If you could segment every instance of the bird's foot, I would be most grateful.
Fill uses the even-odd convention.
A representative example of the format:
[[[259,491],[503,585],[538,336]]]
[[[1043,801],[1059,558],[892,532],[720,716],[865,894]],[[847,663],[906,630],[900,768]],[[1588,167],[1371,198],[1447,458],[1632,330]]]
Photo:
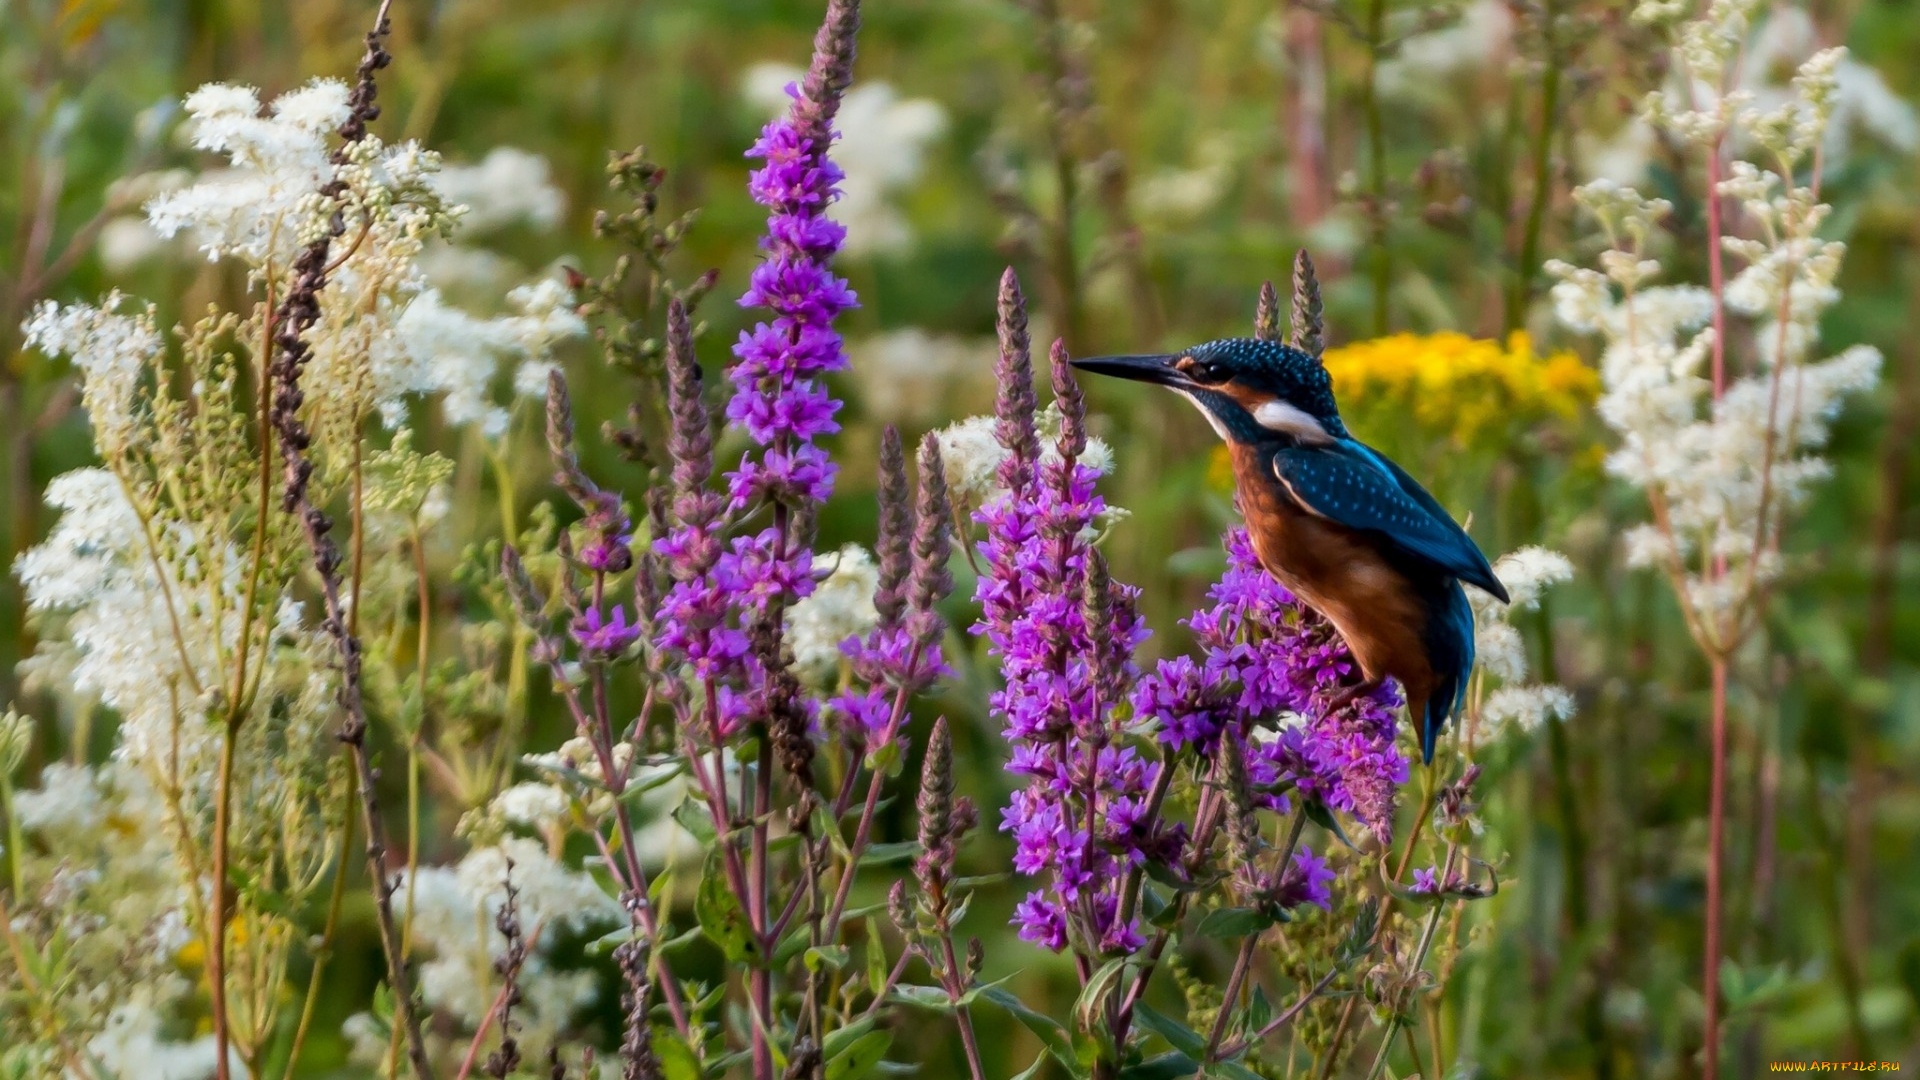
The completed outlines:
[[[1358,698],[1371,694],[1383,684],[1384,676],[1345,686],[1328,698],[1325,711],[1330,714],[1343,708]]]

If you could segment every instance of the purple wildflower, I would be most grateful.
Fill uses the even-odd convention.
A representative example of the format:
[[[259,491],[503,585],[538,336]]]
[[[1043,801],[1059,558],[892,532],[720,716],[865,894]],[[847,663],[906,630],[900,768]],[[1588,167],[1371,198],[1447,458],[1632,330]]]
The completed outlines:
[[[1016,907],[1014,921],[1021,939],[1055,951],[1064,950],[1068,939],[1064,912],[1060,907],[1049,900],[1044,890],[1033,891]]]
[[[605,656],[618,655],[640,637],[641,626],[627,623],[624,607],[616,603],[611,609],[611,617],[604,617],[598,607],[590,607],[570,624],[570,632],[583,650]]]
[[[787,115],[769,124],[747,155],[765,163],[751,175],[750,192],[769,212],[763,260],[740,303],[767,308],[773,317],[740,334],[729,375],[733,391],[724,413],[755,445],[725,477],[725,498],[707,489],[713,471],[712,444],[686,312],[677,300],[670,306],[667,363],[675,492],[669,529],[653,549],[673,584],[660,601],[655,644],[667,666],[687,668],[715,704],[710,730],[724,736],[752,719],[770,717],[769,689],[786,683],[780,639],[782,610],[813,591],[812,553],[802,521],[833,491],[834,465],[815,439],[839,430],[834,417],[840,407],[821,379],[848,362],[833,319],[857,301],[829,264],[846,233],[823,215],[837,195],[841,171],[828,157],[839,100],[850,80],[858,8],[849,0],[833,0],[815,43],[813,61],[802,85],[788,88],[793,101]],[[732,517],[763,500],[773,505],[772,524],[751,535],[727,536]]]
[[[1281,902],[1289,908],[1305,904],[1330,910],[1331,894],[1329,887],[1335,876],[1325,860],[1315,855],[1310,849],[1303,847],[1295,852],[1281,886]]]
[[[759,496],[795,508],[824,501],[831,492],[835,466],[813,440],[839,430],[834,417],[840,407],[819,379],[846,366],[847,357],[832,320],[858,302],[845,280],[834,274],[829,263],[844,239],[845,229],[823,216],[838,195],[842,172],[827,154],[835,136],[831,123],[851,73],[853,5],[837,1],[816,39],[813,62],[803,84],[787,87],[793,102],[787,115],[767,125],[747,156],[765,162],[750,178],[749,193],[770,211],[763,247],[768,256],[755,270],[740,305],[767,308],[774,317],[742,333],[733,351],[738,361],[729,372],[736,390],[726,414],[765,451],[757,461],[750,453],[727,479],[736,508]],[[755,544],[775,543],[763,536]]]
[[[1206,754],[1230,722],[1234,738],[1242,740],[1248,777],[1259,805],[1283,814],[1291,808],[1281,787],[1352,815],[1384,838],[1391,832],[1394,790],[1408,778],[1408,763],[1396,746],[1393,716],[1398,692],[1386,686],[1329,714],[1324,703],[1356,674],[1354,659],[1332,627],[1293,596],[1262,567],[1243,527],[1226,533],[1227,569],[1208,594],[1211,602],[1187,620],[1202,654],[1198,662],[1184,657],[1164,661],[1134,692],[1136,712],[1158,721],[1160,741],[1176,751],[1192,744]],[[1267,739],[1252,737],[1256,727],[1275,728],[1286,713],[1304,718]]]
[[[1416,894],[1433,895],[1440,891],[1440,885],[1437,879],[1438,872],[1437,867],[1431,867],[1414,870],[1414,880],[1409,891]]]

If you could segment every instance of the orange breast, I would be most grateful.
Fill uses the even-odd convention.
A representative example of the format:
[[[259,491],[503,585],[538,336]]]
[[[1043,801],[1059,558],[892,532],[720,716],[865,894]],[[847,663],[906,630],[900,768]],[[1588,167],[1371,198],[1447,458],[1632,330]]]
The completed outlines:
[[[1369,680],[1389,674],[1399,681],[1410,702],[1425,700],[1435,679],[1421,638],[1428,615],[1413,584],[1383,555],[1381,540],[1314,515],[1286,497],[1269,474],[1261,454],[1237,445],[1232,450],[1239,497],[1256,553],[1268,572],[1337,628]]]

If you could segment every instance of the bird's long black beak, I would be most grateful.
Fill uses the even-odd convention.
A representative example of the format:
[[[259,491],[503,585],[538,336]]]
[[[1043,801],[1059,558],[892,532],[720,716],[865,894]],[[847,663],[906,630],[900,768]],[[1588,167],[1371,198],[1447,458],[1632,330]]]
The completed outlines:
[[[1120,355],[1079,359],[1071,361],[1073,367],[1084,371],[1126,379],[1170,386],[1185,381],[1180,372],[1173,366],[1178,357],[1173,355]]]

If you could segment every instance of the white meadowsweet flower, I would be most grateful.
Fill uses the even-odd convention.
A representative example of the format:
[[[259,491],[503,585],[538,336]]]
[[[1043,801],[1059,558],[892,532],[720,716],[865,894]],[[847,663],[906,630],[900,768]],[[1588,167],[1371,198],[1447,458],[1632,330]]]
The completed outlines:
[[[494,797],[490,806],[502,819],[510,823],[542,830],[550,829],[565,821],[571,803],[566,793],[548,783],[524,782],[509,787]]]
[[[30,833],[43,834],[57,842],[62,838],[84,838],[100,829],[105,822],[109,807],[92,767],[57,762],[49,764],[42,770],[37,788],[20,791],[15,795],[14,808],[20,827]]]
[[[426,867],[399,880],[394,895],[396,907],[409,916],[418,944],[433,956],[421,966],[419,988],[425,1003],[474,1028],[487,1013],[499,988],[493,962],[506,945],[495,925],[510,880],[515,890],[519,922],[529,940],[529,954],[519,977],[524,1003],[515,1013],[523,1041],[534,1047],[544,1047],[583,1009],[594,1002],[598,986],[591,971],[555,971],[547,961],[549,947],[559,937],[623,922],[627,915],[586,871],[577,871],[554,859],[541,841],[511,836],[496,844],[476,848],[454,866]]]
[[[1378,68],[1381,94],[1400,99],[1426,99],[1444,92],[1447,79],[1504,67],[1512,44],[1514,21],[1510,6],[1497,0],[1474,0],[1463,7],[1452,24],[1436,30],[1409,35]]]
[[[277,99],[268,116],[261,116],[257,92],[250,88],[210,83],[186,97],[187,132],[194,148],[225,155],[231,168],[204,174],[195,185],[156,196],[147,206],[149,222],[161,236],[190,235],[211,260],[237,256],[255,266],[284,266],[303,243],[299,235],[309,214],[311,200],[334,173],[328,140],[332,128],[346,118],[348,90],[339,80],[320,79]]]
[[[859,394],[866,413],[877,419],[915,426],[952,414],[955,392],[989,385],[997,347],[992,339],[935,334],[914,326],[882,333],[853,343],[850,348],[855,368],[860,373]]]
[[[873,598],[879,581],[878,568],[870,552],[858,544],[846,544],[836,552],[815,554],[812,565],[815,576],[826,575],[809,595],[793,604],[787,615],[788,636],[797,666],[817,679],[829,676],[842,660],[840,644],[847,639],[862,636],[879,621]]]
[[[976,416],[952,424],[936,433],[949,490],[956,500],[978,505],[995,490],[997,483],[996,473],[1006,454],[994,436],[995,419],[990,416]]]
[[[1482,707],[1482,718],[1498,732],[1503,725],[1512,725],[1524,732],[1531,732],[1546,722],[1571,719],[1577,713],[1577,705],[1571,693],[1558,685],[1532,685],[1498,688],[1489,695]]]
[[[1518,630],[1503,620],[1482,621],[1476,628],[1475,652],[1477,668],[1505,683],[1517,683],[1525,679],[1528,671],[1524,642]]]
[[[1537,606],[1541,596],[1548,587],[1571,580],[1574,574],[1573,564],[1564,554],[1538,546],[1527,546],[1502,556],[1493,565],[1494,573],[1509,594],[1511,609],[1526,610]]]
[[[461,218],[461,230],[485,234],[522,223],[539,230],[550,230],[559,223],[566,210],[566,197],[552,182],[550,165],[545,157],[505,145],[491,149],[479,163],[471,165],[450,165],[442,167],[432,183],[448,202],[466,208]]]
[[[143,1080],[202,1080],[215,1074],[218,1058],[216,1040],[212,1033],[175,1042],[162,1034],[166,1018],[158,1002],[137,999],[117,1006],[109,1013],[102,1030],[87,1043],[87,1056],[111,1077],[139,1077]],[[229,1047],[229,1064],[235,1076],[246,1075],[236,1047]]]
[[[68,358],[82,375],[82,400],[94,429],[96,445],[107,453],[125,447],[137,438],[138,422],[135,403],[144,376],[164,347],[152,307],[131,315],[120,312],[126,298],[114,291],[97,307],[85,304],[59,305],[46,300],[35,307],[23,326],[25,343],[49,355]]]

